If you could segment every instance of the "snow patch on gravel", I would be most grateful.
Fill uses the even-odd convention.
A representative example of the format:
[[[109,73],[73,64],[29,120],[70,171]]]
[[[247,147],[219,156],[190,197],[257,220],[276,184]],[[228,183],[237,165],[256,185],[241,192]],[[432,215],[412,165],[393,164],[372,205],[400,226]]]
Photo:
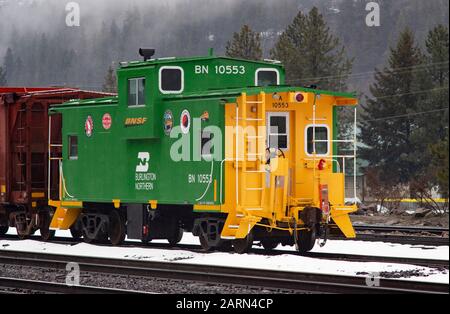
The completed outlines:
[[[449,283],[449,270],[402,264],[364,262],[353,262],[305,257],[292,254],[284,254],[273,256],[254,254],[247,254],[241,255],[221,252],[207,253],[199,253],[182,250],[171,250],[154,248],[132,247],[121,247],[101,246],[82,243],[71,245],[47,243],[31,240],[18,241],[14,240],[0,240],[0,255],[2,250],[9,250],[60,254],[70,256],[87,256],[148,261],[169,262],[251,268],[255,269],[306,272],[342,275],[358,275],[364,277],[381,273],[409,280]],[[436,247],[430,247],[406,245],[378,242],[369,242],[342,240],[331,240],[323,247],[316,246],[313,252],[323,252],[347,254],[355,254],[385,256],[397,256],[448,260],[449,253],[448,246]],[[186,233],[182,243],[187,244],[198,244],[198,239]],[[415,274],[407,279],[400,274]],[[295,249],[286,247],[279,247],[286,250]]]

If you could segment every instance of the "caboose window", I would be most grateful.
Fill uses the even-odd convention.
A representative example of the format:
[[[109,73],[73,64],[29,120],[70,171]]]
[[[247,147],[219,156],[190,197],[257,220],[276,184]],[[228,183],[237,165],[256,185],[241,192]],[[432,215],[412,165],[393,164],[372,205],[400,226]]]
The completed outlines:
[[[166,94],[181,93],[184,88],[184,73],[183,68],[174,66],[165,66],[160,68],[159,75],[159,88],[161,93]]]
[[[145,78],[134,78],[128,80],[128,105],[129,107],[136,106],[141,106],[145,105]]]
[[[74,160],[78,158],[78,137],[76,136],[69,136],[69,158],[70,160]]]
[[[316,139],[315,147],[317,155],[328,155],[329,149],[329,134],[327,126],[321,126],[315,125],[315,141]],[[314,155],[314,126],[312,125],[307,127],[306,132],[306,142],[307,140],[306,147],[307,151],[306,151],[308,155]]]
[[[285,112],[281,112],[277,113],[270,113],[268,117],[269,126],[268,130],[268,134],[269,146],[271,148],[288,149],[289,137],[289,113]]]
[[[256,71],[255,86],[260,86],[279,85],[279,73],[277,69],[265,68],[261,68]]]

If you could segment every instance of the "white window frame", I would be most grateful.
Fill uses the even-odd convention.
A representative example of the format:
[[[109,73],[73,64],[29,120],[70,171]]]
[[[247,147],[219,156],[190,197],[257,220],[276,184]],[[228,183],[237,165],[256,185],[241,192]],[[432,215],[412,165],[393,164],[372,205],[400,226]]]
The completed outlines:
[[[135,92],[136,92],[135,104],[133,105],[128,105],[129,99],[127,99],[127,104],[128,108],[134,108],[145,107],[145,104],[137,104],[139,97],[138,98],[139,92],[139,85],[140,84],[136,83],[136,88]],[[142,80],[146,81],[146,77],[136,77],[132,78],[128,78],[127,95],[128,98],[130,95],[130,89],[129,91],[130,86],[129,82],[133,80],[137,81]],[[146,90],[146,86],[144,83],[144,98],[146,98],[146,94],[145,96]]]
[[[317,128],[322,127],[326,128],[327,132],[327,153],[325,154],[316,154],[315,156],[321,157],[325,157],[330,155],[331,147],[330,133],[330,129],[328,125],[326,124],[308,124],[310,125],[306,125],[304,135],[304,146],[305,154],[311,157],[315,155],[313,154],[309,154],[308,151],[308,129],[313,127]]]
[[[259,72],[266,71],[271,72],[275,72],[277,75],[277,80],[276,85],[280,85],[280,74],[278,70],[279,69],[271,68],[258,68],[255,73],[255,86],[259,86],[258,83],[258,76]]]
[[[184,70],[182,67],[178,66],[162,66],[159,70],[158,78],[159,84],[158,82],[159,87],[159,91],[163,94],[179,94],[183,92],[184,90]],[[176,69],[181,71],[181,89],[176,91],[166,91],[162,89],[162,71],[166,69]]]
[[[275,136],[286,135],[287,137],[287,147],[285,148],[279,148],[284,151],[288,151],[290,147],[290,112],[268,112],[266,115],[266,119],[267,139],[267,146],[270,147],[270,135]],[[270,118],[273,117],[285,117],[286,119],[286,133],[271,133],[270,129],[271,127],[270,122]]]

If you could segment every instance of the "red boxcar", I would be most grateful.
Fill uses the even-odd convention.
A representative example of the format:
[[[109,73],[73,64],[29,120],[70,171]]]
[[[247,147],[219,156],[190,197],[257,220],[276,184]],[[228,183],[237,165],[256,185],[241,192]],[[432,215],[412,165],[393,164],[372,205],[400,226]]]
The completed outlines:
[[[48,109],[50,105],[62,103],[72,99],[81,99],[105,97],[112,94],[68,88],[28,88],[0,87],[0,235],[5,234],[10,226],[15,226],[20,237],[25,237],[40,229],[44,239],[52,235],[48,228],[50,221],[50,215],[47,205],[49,187],[51,196],[56,200],[59,189],[58,175],[58,163],[51,162],[52,177],[48,183],[49,122]],[[57,116],[52,118],[50,143],[61,143],[61,121]],[[60,148],[52,147],[52,156],[60,155]]]

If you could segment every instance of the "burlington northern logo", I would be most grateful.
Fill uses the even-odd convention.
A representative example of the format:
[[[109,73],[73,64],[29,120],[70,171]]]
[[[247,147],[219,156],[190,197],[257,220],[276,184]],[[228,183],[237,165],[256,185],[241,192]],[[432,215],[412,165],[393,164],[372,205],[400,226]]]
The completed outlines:
[[[146,123],[148,119],[147,117],[138,117],[136,118],[126,118],[125,123],[125,125],[126,127],[131,126],[135,126],[142,125]]]
[[[136,167],[136,172],[147,172],[149,168],[150,154],[147,152],[139,152],[138,155],[138,163]]]

